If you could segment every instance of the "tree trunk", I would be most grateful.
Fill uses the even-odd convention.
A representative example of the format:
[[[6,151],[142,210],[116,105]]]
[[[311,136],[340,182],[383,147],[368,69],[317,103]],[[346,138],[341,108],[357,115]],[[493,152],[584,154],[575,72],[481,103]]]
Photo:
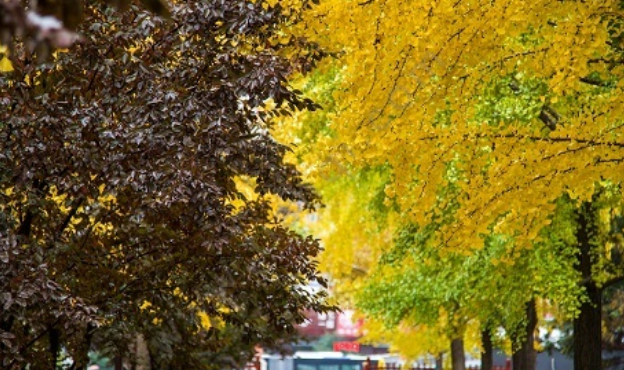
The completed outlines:
[[[121,356],[116,356],[114,360],[114,370],[123,370],[123,360]]]
[[[591,271],[592,267],[591,248],[591,238],[595,231],[591,203],[585,202],[581,207],[578,220],[577,238],[579,251],[577,268],[581,274],[588,300],[581,305],[579,315],[574,321],[574,370],[600,370],[602,366],[601,331],[601,290],[592,279]]]
[[[49,342],[50,359],[51,361],[50,365],[52,370],[56,369],[60,348],[60,334],[58,330],[54,328],[50,328],[48,332]]]
[[[535,300],[533,299],[526,303],[526,318],[527,320],[525,328],[524,339],[519,347],[512,355],[513,370],[535,370],[536,354],[534,347],[534,333],[537,322],[537,316],[535,306]]]
[[[443,370],[443,359],[444,353],[442,352],[440,352],[438,356],[436,358],[436,362],[435,366],[436,370]]]
[[[71,368],[73,370],[86,370],[90,360],[88,355],[91,347],[91,344],[94,333],[97,328],[93,323],[88,323],[85,331],[84,340],[73,355],[74,362]]]
[[[493,345],[491,335],[489,329],[484,329],[481,333],[481,339],[483,348],[481,354],[481,370],[493,370]]]
[[[452,370],[465,370],[465,356],[463,338],[456,338],[451,341],[451,348]]]
[[[151,363],[149,353],[149,349],[146,342],[145,337],[141,334],[137,334],[135,347],[136,351],[135,353],[136,359],[136,365],[135,370],[151,370]]]

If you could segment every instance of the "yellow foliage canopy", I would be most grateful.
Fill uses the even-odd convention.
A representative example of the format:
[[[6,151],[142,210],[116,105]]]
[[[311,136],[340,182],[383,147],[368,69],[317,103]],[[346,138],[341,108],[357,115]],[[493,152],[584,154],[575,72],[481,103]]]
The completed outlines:
[[[461,196],[457,218],[459,222],[441,233],[441,244],[460,249],[482,245],[479,234],[496,221],[497,231],[523,235],[527,246],[553,210],[552,201],[566,191],[581,200],[590,198],[596,182],[606,177],[616,181],[624,180],[623,82],[624,70],[620,48],[624,14],[615,0],[594,0],[579,2],[541,0],[465,1],[461,0],[411,1],[368,0],[327,0],[310,12],[302,25],[311,39],[342,55],[344,84],[336,93],[338,112],[332,121],[333,138],[325,142],[325,150],[339,156],[339,163],[361,168],[367,166],[390,165],[392,182],[386,191],[410,222],[427,223],[427,212],[437,203],[439,190],[449,182],[446,172],[451,161],[457,168]],[[513,91],[525,89],[531,81],[541,81],[547,91],[539,98],[541,111],[527,122],[517,119],[485,122],[479,115],[487,88],[503,78],[510,78]]]

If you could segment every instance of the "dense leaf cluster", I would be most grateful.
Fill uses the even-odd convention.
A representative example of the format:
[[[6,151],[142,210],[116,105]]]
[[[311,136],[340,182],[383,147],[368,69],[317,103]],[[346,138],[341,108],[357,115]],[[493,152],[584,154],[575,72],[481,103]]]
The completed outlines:
[[[288,87],[286,79],[293,69],[292,61],[281,55],[270,40],[289,17],[278,4],[242,1],[187,1],[172,8],[169,22],[133,7],[121,14],[105,7],[90,6],[85,9],[84,41],[67,52],[57,53],[52,64],[36,65],[27,53],[12,55],[14,71],[0,76],[0,353],[3,369],[28,364],[33,368],[52,368],[62,349],[71,355],[76,369],[86,367],[87,349],[96,347],[116,357],[132,352],[140,335],[146,342],[152,367],[230,365],[244,361],[255,344],[276,345],[295,336],[293,324],[303,320],[303,309],[328,310],[321,297],[302,288],[309,280],[322,280],[310,258],[320,251],[316,241],[298,236],[279,224],[265,195],[271,194],[312,207],[316,201],[314,192],[302,183],[296,169],[282,160],[288,148],[274,141],[267,130],[275,113],[266,106],[269,100],[283,113],[316,106]],[[259,199],[248,199],[236,188],[238,178],[254,178]],[[310,62],[299,56],[298,66]]]

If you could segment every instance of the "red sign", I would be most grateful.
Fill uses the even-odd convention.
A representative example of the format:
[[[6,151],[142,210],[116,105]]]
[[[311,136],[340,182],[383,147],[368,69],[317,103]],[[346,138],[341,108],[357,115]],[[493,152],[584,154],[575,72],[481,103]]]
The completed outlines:
[[[360,350],[360,343],[356,342],[334,342],[333,345],[333,350],[335,351],[354,352],[358,353]]]

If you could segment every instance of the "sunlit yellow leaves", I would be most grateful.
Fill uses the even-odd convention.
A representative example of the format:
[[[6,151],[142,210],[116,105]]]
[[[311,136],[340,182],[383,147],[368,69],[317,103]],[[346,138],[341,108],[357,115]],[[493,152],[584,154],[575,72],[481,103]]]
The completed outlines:
[[[366,343],[391,343],[391,351],[400,353],[405,359],[414,360],[426,354],[435,354],[447,351],[449,344],[442,333],[435,327],[430,327],[426,325],[420,325],[412,327],[408,325],[402,325],[399,329],[395,328],[390,329],[385,327],[382,323],[372,318],[370,318],[365,321],[366,334],[361,340]]]
[[[306,122],[314,122],[314,116],[302,115],[280,126],[291,135],[286,140],[300,145],[292,155],[306,168],[329,206],[320,213],[318,234],[327,246],[321,266],[349,289],[361,289],[361,278],[374,269],[380,255],[390,246],[398,224],[428,225],[446,209],[453,209],[453,220],[435,231],[433,244],[456,256],[467,256],[483,250],[485,236],[493,232],[514,237],[513,246],[490,261],[501,270],[514,265],[524,253],[533,252],[544,240],[543,229],[552,223],[558,197],[567,193],[576,203],[593,199],[596,184],[605,179],[624,182],[624,84],[624,71],[620,44],[624,15],[612,13],[620,7],[617,1],[552,2],[547,0],[462,1],[444,0],[432,2],[380,1],[365,2],[328,0],[313,8],[296,27],[337,56],[339,77],[331,82],[323,81],[316,86],[338,85],[331,93],[330,114],[320,113],[324,131],[314,133],[315,140],[306,139]],[[372,203],[388,207],[389,223],[380,222],[369,208]],[[381,166],[385,170],[383,180],[356,177]],[[578,296],[571,279],[560,288],[572,297]],[[456,186],[452,198],[444,191]]]
[[[261,195],[256,192],[256,179],[248,177],[236,177],[234,180],[238,193],[226,201],[233,206],[233,215],[245,209],[250,202],[260,201],[267,201],[271,208],[272,214],[278,222],[282,225],[292,226],[295,222],[300,222],[302,227],[305,227],[306,222],[312,211],[303,210],[300,204],[296,202],[285,200],[275,194],[267,194]]]
[[[502,130],[473,122],[475,102],[493,76],[514,72],[521,86],[528,77],[544,79],[549,89],[549,96],[542,95],[541,101],[564,113],[569,109],[570,100],[561,103],[561,97],[587,92],[589,87],[579,81],[592,71],[605,72],[607,65],[590,61],[610,54],[608,24],[603,16],[616,6],[613,1],[564,3],[515,1],[510,0],[502,3],[441,1],[434,4],[374,1],[362,6],[353,1],[336,2],[328,1],[313,9],[306,21],[310,37],[328,48],[342,53],[344,87],[336,95],[340,109],[335,117],[336,137],[327,143],[327,150],[335,153],[340,162],[359,167],[389,163],[393,172],[398,204],[418,221],[416,208],[429,208],[435,201],[435,190],[443,181],[443,169],[451,158],[458,157],[470,164],[462,166],[467,178],[482,179],[464,186],[468,196],[464,202],[465,216],[460,213],[460,223],[487,224],[500,212],[517,207],[521,210],[512,220],[520,230],[530,223],[537,226],[542,222],[528,221],[535,209],[548,210],[547,204],[562,191],[569,189],[584,200],[591,192],[591,183],[600,177],[600,171],[592,171],[579,164],[593,163],[615,149],[600,146],[592,153],[572,138],[588,139],[603,131],[595,118],[604,107],[610,107],[611,114],[622,111],[619,105],[592,97],[587,103],[593,105],[590,116],[578,111],[562,124],[556,140],[548,141],[541,138],[544,124],[535,118],[529,131],[519,127]],[[481,137],[491,137],[498,149],[487,155],[475,155]],[[436,118],[444,109],[453,112],[443,127]],[[485,177],[478,173],[488,166],[490,171]],[[514,196],[518,191],[527,193],[526,197]],[[417,176],[413,169],[421,167],[421,173]],[[619,127],[610,134],[621,135]],[[545,220],[544,212],[536,218]],[[611,97],[622,96],[613,91]],[[417,177],[427,181],[416,182]]]
[[[209,316],[208,314],[202,311],[198,311],[196,314],[199,320],[199,327],[203,330],[207,330],[212,328],[221,329],[224,327],[225,323],[221,318],[216,316],[214,317]],[[218,310],[223,313],[227,313],[231,311],[224,307]],[[192,306],[195,306],[195,303],[192,303]]]
[[[3,56],[0,60],[0,72],[9,72],[13,71],[13,67],[12,64],[9,59],[5,56]]]
[[[207,314],[203,312],[199,312],[198,315],[198,316],[200,319],[200,324],[203,329],[208,329],[212,327],[212,324],[210,319]]]
[[[145,310],[152,306],[152,304],[148,301],[144,301],[140,307],[141,310]]]
[[[13,71],[13,66],[11,62],[8,58],[8,50],[6,46],[0,45],[0,73],[3,72],[9,72]]]

